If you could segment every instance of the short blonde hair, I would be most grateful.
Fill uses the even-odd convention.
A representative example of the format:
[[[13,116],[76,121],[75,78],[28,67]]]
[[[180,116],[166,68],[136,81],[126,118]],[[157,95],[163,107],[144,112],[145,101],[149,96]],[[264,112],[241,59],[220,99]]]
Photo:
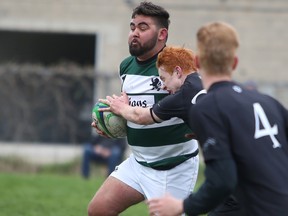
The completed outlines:
[[[189,72],[196,71],[197,69],[195,62],[195,56],[192,50],[186,48],[174,46],[167,46],[159,53],[156,64],[157,68],[162,67],[170,74],[172,74],[176,66],[180,66],[184,74]]]
[[[235,29],[227,23],[221,22],[214,22],[205,25],[200,28],[197,33],[197,44],[199,60],[200,66],[204,69],[206,73],[211,74],[231,74],[233,69],[234,58],[236,55],[236,51],[239,45],[238,36]]]

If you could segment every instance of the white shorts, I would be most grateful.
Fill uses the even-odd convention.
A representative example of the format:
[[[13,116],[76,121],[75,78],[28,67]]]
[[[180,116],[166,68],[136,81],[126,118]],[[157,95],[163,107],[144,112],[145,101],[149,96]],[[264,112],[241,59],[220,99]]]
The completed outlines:
[[[169,170],[162,171],[143,166],[136,161],[132,153],[129,158],[128,158],[119,165],[111,175],[143,194],[146,199],[160,197],[168,193],[178,199],[183,199],[187,197],[193,190],[197,179],[199,164],[199,156],[192,157],[192,158]]]

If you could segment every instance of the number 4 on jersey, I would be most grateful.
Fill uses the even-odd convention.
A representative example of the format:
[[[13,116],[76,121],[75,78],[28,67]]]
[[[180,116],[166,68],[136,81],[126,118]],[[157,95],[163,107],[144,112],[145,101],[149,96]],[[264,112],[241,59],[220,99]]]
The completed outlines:
[[[259,103],[254,103],[253,106],[254,110],[255,124],[255,131],[254,138],[257,139],[264,136],[270,136],[271,139],[273,143],[273,148],[281,147],[281,145],[278,141],[275,136],[276,135],[278,134],[278,126],[275,124],[272,128],[265,113],[263,109]],[[260,123],[262,124],[263,128],[260,128]]]

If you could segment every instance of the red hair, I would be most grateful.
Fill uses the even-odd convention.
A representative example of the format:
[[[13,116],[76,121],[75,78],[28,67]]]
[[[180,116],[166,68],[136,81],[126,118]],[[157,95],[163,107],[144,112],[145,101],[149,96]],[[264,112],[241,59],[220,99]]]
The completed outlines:
[[[176,66],[180,66],[183,72],[184,73],[188,73],[193,71],[197,71],[197,68],[195,62],[195,56],[192,50],[181,47],[171,46],[167,46],[159,53],[156,64],[157,68],[162,67],[169,73],[172,74]]]

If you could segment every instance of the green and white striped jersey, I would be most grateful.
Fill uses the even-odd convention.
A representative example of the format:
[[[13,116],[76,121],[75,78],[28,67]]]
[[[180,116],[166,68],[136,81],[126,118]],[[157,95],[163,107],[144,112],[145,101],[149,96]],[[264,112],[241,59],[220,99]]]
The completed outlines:
[[[185,134],[192,132],[187,125],[183,121],[183,120],[176,117],[163,122],[150,125],[140,125],[127,121],[127,139],[133,153],[137,161],[143,165],[155,168],[159,166],[170,166],[171,164],[180,163],[190,158],[198,150],[198,145],[196,141],[185,138]],[[129,104],[133,106],[150,107],[164,97],[168,95],[168,92],[161,89],[162,81],[161,83],[156,66],[157,55],[144,62],[139,62],[135,57],[131,56],[122,61],[120,65],[120,75],[122,82],[122,91],[126,92],[129,98]]]

